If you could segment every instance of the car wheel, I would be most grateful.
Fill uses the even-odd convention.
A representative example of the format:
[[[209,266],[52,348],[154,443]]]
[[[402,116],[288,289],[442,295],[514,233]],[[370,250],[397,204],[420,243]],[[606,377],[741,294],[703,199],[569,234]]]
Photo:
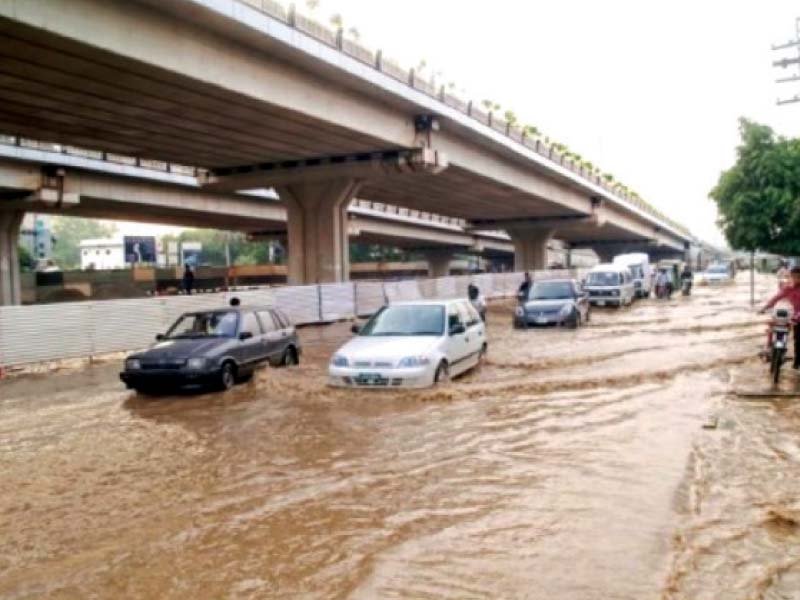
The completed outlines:
[[[236,374],[234,365],[230,362],[225,362],[222,367],[219,377],[219,388],[224,391],[233,388],[236,382]]]
[[[298,365],[299,361],[296,350],[292,347],[290,347],[285,351],[282,363],[283,366],[291,366]]]
[[[449,380],[449,369],[447,363],[443,360],[438,364],[434,377],[434,384],[438,384],[445,383]]]
[[[581,317],[579,311],[575,310],[572,316],[568,322],[569,329],[577,329],[581,324]]]

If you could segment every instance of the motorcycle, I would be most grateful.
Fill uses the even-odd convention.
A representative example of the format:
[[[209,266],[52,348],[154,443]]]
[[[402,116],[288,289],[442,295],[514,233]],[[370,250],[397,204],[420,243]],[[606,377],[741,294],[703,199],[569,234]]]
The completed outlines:
[[[682,280],[682,284],[681,291],[683,296],[688,296],[691,294],[692,284],[692,280],[687,278]]]
[[[776,385],[779,381],[781,368],[786,359],[786,355],[788,348],[788,343],[791,326],[791,314],[789,310],[785,308],[776,308],[773,313],[772,319],[770,322],[770,352],[769,350],[770,372]]]

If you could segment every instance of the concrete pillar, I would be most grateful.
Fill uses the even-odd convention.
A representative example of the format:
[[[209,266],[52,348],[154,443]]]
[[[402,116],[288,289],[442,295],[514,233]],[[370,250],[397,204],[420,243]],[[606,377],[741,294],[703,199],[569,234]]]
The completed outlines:
[[[529,228],[516,228],[507,230],[514,246],[514,268],[516,272],[526,271],[543,270],[547,268],[548,250],[548,244],[554,234],[554,229]]]
[[[433,278],[444,277],[450,275],[450,265],[454,255],[452,251],[448,249],[431,249],[425,251],[424,254],[428,263],[428,276]]]
[[[609,263],[613,261],[613,257],[619,253],[616,248],[608,246],[607,247],[601,246],[593,247],[592,249],[598,257],[600,263]]]
[[[287,260],[289,285],[298,285],[346,281],[349,277],[349,255],[347,207],[360,186],[360,182],[352,179],[342,179],[329,181],[293,184],[277,188],[278,195],[287,207],[288,255]]]
[[[0,212],[0,305],[17,305],[21,303],[21,284],[18,249],[20,229],[24,214],[24,211]]]

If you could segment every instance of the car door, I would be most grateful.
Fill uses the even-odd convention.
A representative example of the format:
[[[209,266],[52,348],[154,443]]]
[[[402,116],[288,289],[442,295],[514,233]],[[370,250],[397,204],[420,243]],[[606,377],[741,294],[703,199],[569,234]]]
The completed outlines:
[[[264,332],[262,343],[264,354],[264,359],[269,361],[274,365],[278,363],[283,354],[285,344],[279,322],[275,319],[275,315],[269,310],[265,310],[258,313]]]
[[[464,363],[468,353],[468,346],[467,340],[469,336],[466,327],[456,303],[447,304],[447,340],[446,345],[447,359],[450,366],[450,374],[455,375],[464,369]],[[454,328],[461,326],[461,332],[454,332]]]
[[[485,341],[485,328],[479,313],[469,301],[461,301],[459,305],[462,318],[466,320],[467,334],[465,339],[467,347],[467,352],[470,362],[474,363],[478,361],[481,350]]]
[[[252,366],[265,359],[266,353],[263,346],[263,334],[260,323],[255,313],[251,311],[242,311],[240,321],[240,338],[239,342],[240,362],[245,365]],[[247,339],[241,339],[242,334],[251,334]]]

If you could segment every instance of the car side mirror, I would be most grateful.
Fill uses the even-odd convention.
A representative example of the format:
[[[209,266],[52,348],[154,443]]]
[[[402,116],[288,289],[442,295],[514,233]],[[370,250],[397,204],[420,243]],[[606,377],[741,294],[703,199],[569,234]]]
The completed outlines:
[[[165,339],[165,335],[160,333],[155,336],[156,341],[162,341]]]
[[[350,329],[351,333],[355,334],[359,334],[361,329],[357,324],[353,324]]]
[[[452,336],[462,334],[466,332],[466,328],[465,327],[462,323],[458,323],[451,326],[449,332],[450,336]]]
[[[253,334],[250,332],[245,331],[240,333],[239,338],[242,342],[243,341],[253,338]]]

